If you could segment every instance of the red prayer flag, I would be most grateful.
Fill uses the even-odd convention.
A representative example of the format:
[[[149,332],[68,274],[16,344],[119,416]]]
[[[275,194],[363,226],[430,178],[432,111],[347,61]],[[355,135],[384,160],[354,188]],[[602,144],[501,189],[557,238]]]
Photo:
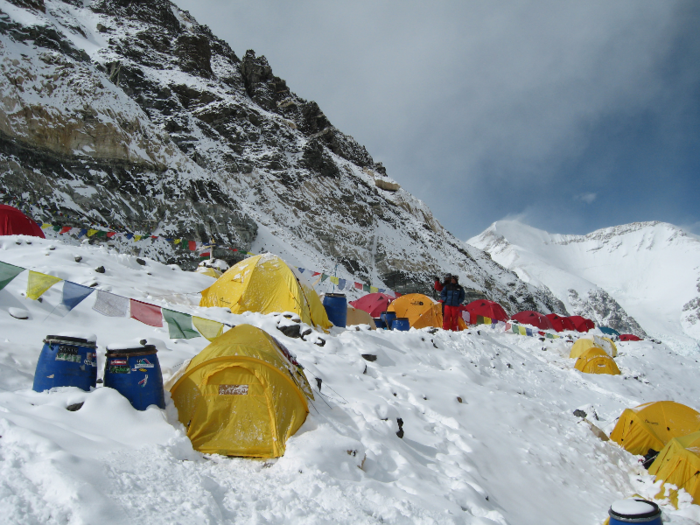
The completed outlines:
[[[356,289],[362,290],[363,288],[363,287],[362,283],[356,282],[355,281],[354,285]]]
[[[196,249],[196,241],[188,241],[188,244],[190,251],[195,251]]]
[[[320,272],[313,272],[313,275],[314,277],[319,275],[322,273]]]
[[[150,326],[159,327],[163,327],[161,307],[159,306],[141,302],[130,298],[130,304],[131,318],[135,319]]]
[[[70,226],[63,226],[59,232],[59,234],[64,234],[70,231],[73,228]]]
[[[115,236],[116,234],[116,232],[108,232],[107,235],[108,238],[111,238]]]

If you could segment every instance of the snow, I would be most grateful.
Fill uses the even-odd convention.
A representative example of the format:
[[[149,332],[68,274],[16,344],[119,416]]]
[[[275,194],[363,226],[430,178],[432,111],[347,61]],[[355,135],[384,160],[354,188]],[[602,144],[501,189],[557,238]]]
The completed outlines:
[[[133,319],[104,317],[92,309],[94,293],[69,313],[59,308],[62,283],[56,284],[37,301],[26,299],[27,272],[18,275],[0,294],[0,513],[3,523],[42,524],[213,523],[331,523],[514,524],[601,524],[613,502],[634,496],[653,497],[659,485],[628,452],[595,436],[587,421],[609,434],[622,410],[645,402],[670,399],[699,409],[698,360],[649,341],[618,343],[620,376],[583,375],[574,369],[566,339],[542,340],[483,328],[459,333],[421,331],[397,332],[333,328],[331,332],[293,340],[276,329],[283,315],[233,314],[222,308],[200,308],[198,291],[209,286],[212,279],[150,260],[142,267],[134,258],[102,247],[66,245],[62,241],[0,237],[0,261],[54,274],[75,282],[97,282],[96,288],[233,325],[247,323],[260,327],[282,342],[304,367],[315,394],[306,423],[288,442],[285,457],[266,461],[203,455],[193,450],[167,391],[165,411],[152,406],[139,413],[117,392],[99,385],[91,392],[66,387],[39,394],[30,389],[44,336],[68,331],[96,333],[99,376],[103,371],[105,347],[143,339],[156,346],[165,382],[209,343],[205,339],[169,340],[167,327],[153,328]],[[666,524],[687,525],[700,522],[700,508],[684,497],[679,510],[660,500]],[[28,311],[28,321],[9,316],[10,307]],[[572,415],[577,408],[587,412],[587,420]],[[403,423],[404,438],[398,438],[399,418]],[[313,343],[320,336],[327,341],[323,348]],[[107,270],[103,275],[93,272],[100,264]],[[377,355],[374,361],[366,361],[361,354]],[[83,402],[76,412],[65,408]],[[322,379],[320,393],[315,378]]]
[[[515,221],[498,221],[481,234],[467,241],[472,245],[489,252],[494,261],[516,272],[520,278],[535,285],[548,287],[566,306],[572,314],[577,309],[571,300],[570,289],[585,297],[590,291],[601,288],[610,294],[641,326],[649,335],[662,340],[681,352],[694,354],[700,351],[700,326],[692,315],[693,301],[697,302],[695,310],[700,306],[700,238],[667,223],[638,223],[599,230],[585,236],[550,234]]]

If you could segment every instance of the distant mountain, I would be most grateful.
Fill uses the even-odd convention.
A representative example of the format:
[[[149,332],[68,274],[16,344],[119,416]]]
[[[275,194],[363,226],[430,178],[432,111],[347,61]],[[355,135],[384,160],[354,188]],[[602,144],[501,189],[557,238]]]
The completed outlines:
[[[168,0],[11,0],[0,2],[0,188],[4,202],[20,202],[25,210],[44,222],[80,227],[93,225],[148,235],[209,241],[256,253],[271,251],[300,266],[402,292],[432,292],[432,277],[449,271],[460,275],[471,297],[489,296],[514,311],[523,305],[548,311],[562,305],[547,292],[527,285],[475,248],[469,247],[442,228],[426,205],[401,188],[359,143],[333,126],[316,103],[299,98],[272,70],[265,57],[249,51],[241,58],[225,43]],[[197,261],[189,251],[160,240],[135,243],[110,240],[118,249],[192,267]],[[215,255],[234,263],[239,253],[219,249]]]
[[[589,317],[599,324],[608,325],[621,331],[656,337],[682,351],[688,352],[700,350],[700,239],[670,224],[658,222],[636,223],[598,230],[585,236],[550,234],[515,221],[497,221],[481,234],[467,241],[472,245],[488,252],[495,261],[516,272],[521,279],[534,285],[547,287],[573,313]]]

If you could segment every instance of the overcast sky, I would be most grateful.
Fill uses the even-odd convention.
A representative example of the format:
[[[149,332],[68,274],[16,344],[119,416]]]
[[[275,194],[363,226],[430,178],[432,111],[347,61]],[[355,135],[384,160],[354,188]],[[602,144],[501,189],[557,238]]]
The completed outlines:
[[[514,218],[551,232],[584,234],[602,227],[638,221],[659,220],[674,223],[700,235],[700,4],[695,0],[508,0],[352,0],[174,0],[242,56],[248,48],[266,56],[274,71],[299,97],[316,101],[335,127],[356,138],[400,185],[428,204],[442,224],[465,241],[501,218]]]

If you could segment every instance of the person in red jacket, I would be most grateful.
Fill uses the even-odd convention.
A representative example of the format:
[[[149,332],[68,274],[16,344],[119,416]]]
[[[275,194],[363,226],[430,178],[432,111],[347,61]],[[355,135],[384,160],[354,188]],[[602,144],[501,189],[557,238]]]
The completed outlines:
[[[439,281],[441,280],[437,277],[434,278],[434,289],[438,292],[442,292],[443,288],[448,284],[450,283],[450,278],[451,280],[452,275],[448,273],[444,277],[442,282]]]

